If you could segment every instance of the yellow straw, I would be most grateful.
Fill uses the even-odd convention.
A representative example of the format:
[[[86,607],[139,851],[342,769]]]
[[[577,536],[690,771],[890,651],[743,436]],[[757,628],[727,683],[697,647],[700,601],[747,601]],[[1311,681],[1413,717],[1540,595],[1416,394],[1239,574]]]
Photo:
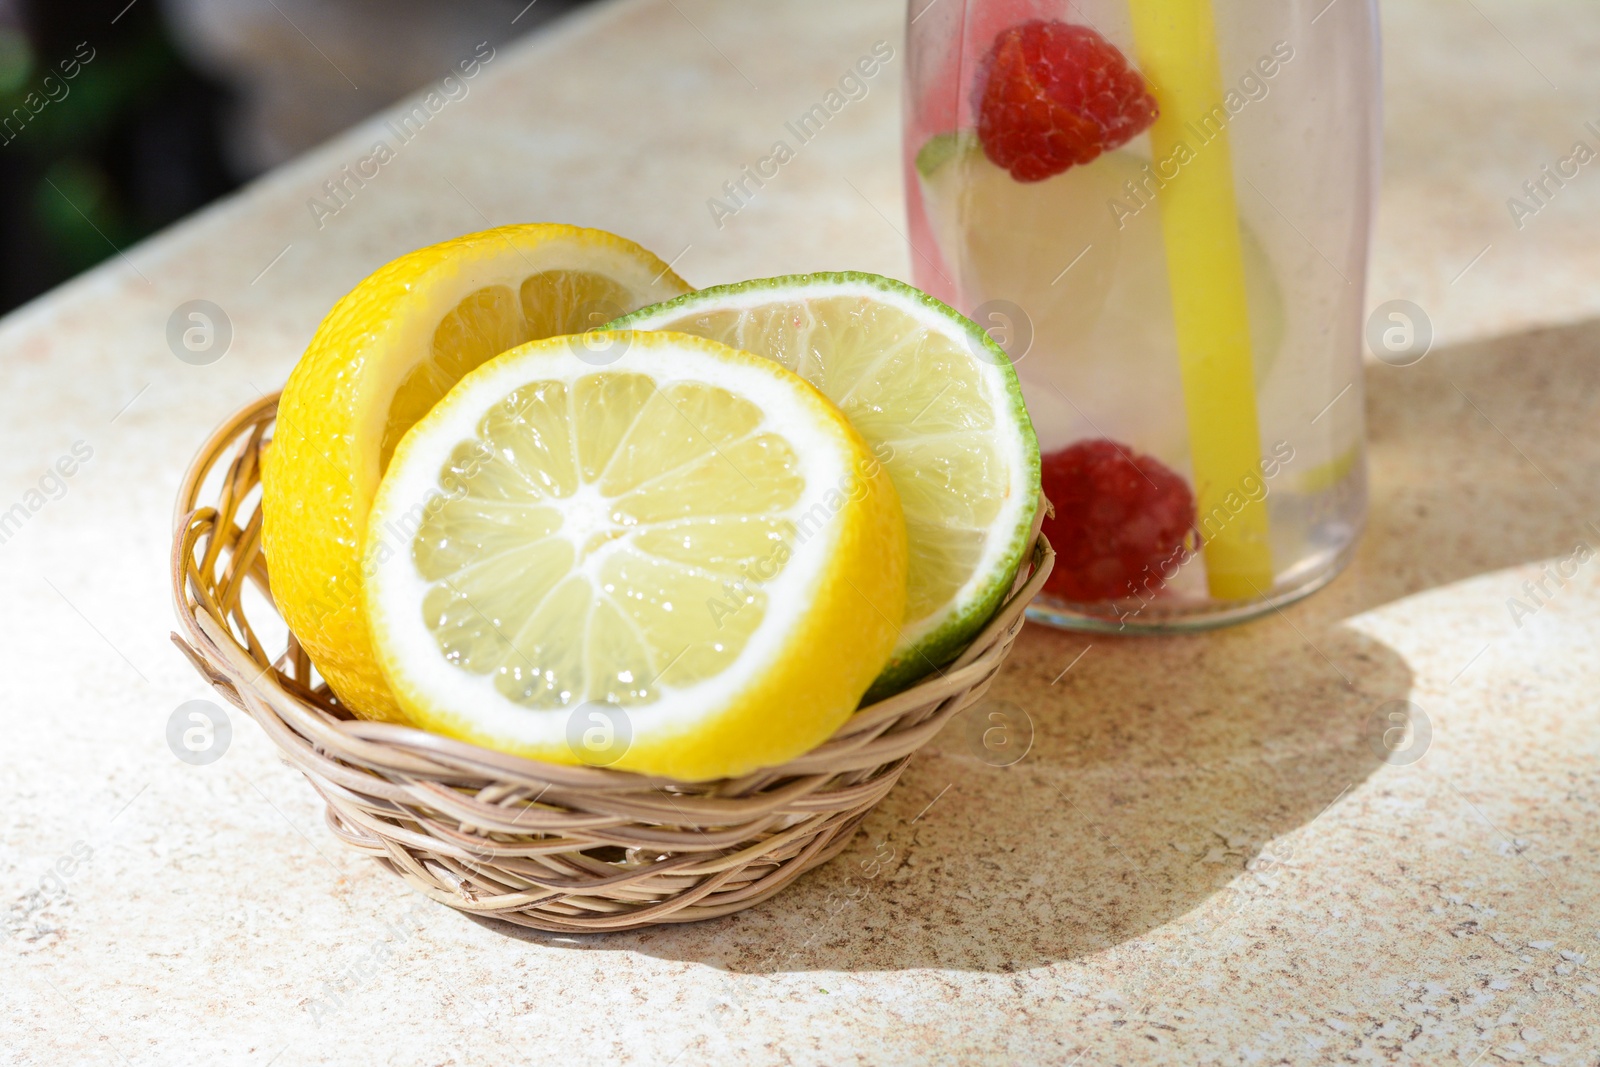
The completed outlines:
[[[1211,0],[1130,0],[1140,64],[1161,109],[1150,132],[1157,163],[1170,159],[1180,164],[1178,175],[1158,191],[1200,521],[1208,531],[1204,551],[1210,595],[1219,599],[1247,599],[1271,589],[1273,581],[1267,510],[1263,501],[1251,500],[1245,489],[1259,478],[1260,447],[1250,329],[1233,174]]]

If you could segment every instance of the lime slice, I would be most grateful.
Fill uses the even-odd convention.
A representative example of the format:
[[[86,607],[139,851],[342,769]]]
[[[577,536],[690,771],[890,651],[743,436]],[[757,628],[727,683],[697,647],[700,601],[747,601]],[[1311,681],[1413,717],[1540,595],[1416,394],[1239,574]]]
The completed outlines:
[[[915,159],[915,167],[922,178],[931,179],[945,164],[953,159],[979,150],[976,134],[971,131],[954,131],[938,134],[929,139],[919,151]]]
[[[909,589],[904,626],[890,662],[868,698],[887,696],[950,661],[971,641],[1009,591],[1027,544],[1039,499],[1039,453],[1016,377],[1004,352],[977,325],[940,302],[900,282],[870,274],[842,273],[783,277],[714,287],[624,316],[612,325],[635,330],[675,330],[717,340],[776,361],[811,382],[842,409],[888,470],[904,509],[910,552]]]
[[[848,717],[889,658],[905,608],[905,529],[891,481],[842,414],[805,382],[768,361],[694,336],[598,332],[523,345],[468,373],[400,442],[373,502],[367,532],[365,601],[378,661],[405,714],[420,726],[495,749],[557,763],[592,763],[684,780],[735,776],[796,757],[823,741]]]

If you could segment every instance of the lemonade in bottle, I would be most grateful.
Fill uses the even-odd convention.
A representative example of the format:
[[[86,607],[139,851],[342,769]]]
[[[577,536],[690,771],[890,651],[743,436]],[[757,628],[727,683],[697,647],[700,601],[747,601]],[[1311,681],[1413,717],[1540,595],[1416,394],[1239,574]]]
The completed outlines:
[[[1348,559],[1365,517],[1365,476],[1360,345],[1363,292],[1378,145],[1376,11],[1373,1],[1102,0],[911,0],[904,149],[915,280],[989,330],[1015,363],[1043,453],[1044,487],[1057,512],[1045,525],[1059,558],[1033,616],[1070,627],[1156,630],[1210,625],[1254,616],[1324,585]]]

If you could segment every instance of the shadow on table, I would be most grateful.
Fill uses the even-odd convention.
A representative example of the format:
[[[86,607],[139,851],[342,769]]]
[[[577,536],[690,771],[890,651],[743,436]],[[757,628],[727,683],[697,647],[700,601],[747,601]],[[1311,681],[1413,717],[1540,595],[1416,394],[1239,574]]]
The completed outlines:
[[[923,751],[843,855],[750,912],[704,923],[561,941],[583,950],[636,952],[747,973],[931,968],[1010,971],[1095,953],[1172,922],[1204,924],[1291,879],[1316,876],[1292,862],[1326,809],[1380,766],[1372,713],[1411,692],[1413,673],[1400,654],[1344,622],[1361,612],[1474,575],[1569,552],[1581,530],[1580,471],[1565,442],[1587,430],[1600,386],[1600,323],[1440,350],[1412,368],[1370,368],[1368,379],[1373,491],[1369,532],[1350,571],[1321,593],[1277,616],[1209,634],[1155,638],[1077,636],[1030,625],[988,700],[965,718],[1007,700],[1026,713],[1035,735],[1026,759],[1007,769],[977,759],[960,718]],[[493,923],[530,941],[551,939]]]
[[[1412,367],[1369,366],[1366,381],[1372,487],[1368,531],[1350,576],[1306,603],[1306,609],[1345,617],[1420,592],[1524,563],[1569,555],[1580,537],[1595,545],[1600,533],[1585,524],[1600,511],[1600,481],[1593,475],[1592,448],[1573,446],[1593,438],[1600,383],[1600,319],[1460,345],[1437,351]]]
[[[1161,665],[1153,665],[1149,640],[1104,637],[1053,687],[1048,680],[1085,647],[1085,638],[1029,626],[1019,640],[1015,660],[983,705],[962,715],[915,758],[899,784],[840,857],[751,911],[709,922],[562,941],[581,949],[630,951],[752,973],[935,968],[1007,972],[1094,953],[1189,913],[1241,874],[1266,843],[1313,821],[1340,793],[1379,765],[1362,729],[1371,710],[1409,692],[1411,673],[1394,651],[1351,630],[1331,627],[1307,634],[1315,650],[1290,626],[1277,621],[1210,635],[1162,639]],[[991,767],[975,756],[964,720],[1005,700],[1023,709],[1034,730],[1032,747],[1020,764]],[[552,939],[496,923],[495,928],[542,943]]]

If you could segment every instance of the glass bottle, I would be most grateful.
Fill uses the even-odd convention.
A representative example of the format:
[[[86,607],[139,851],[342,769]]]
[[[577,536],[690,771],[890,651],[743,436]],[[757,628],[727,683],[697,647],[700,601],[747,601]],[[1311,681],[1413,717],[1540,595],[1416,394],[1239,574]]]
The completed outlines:
[[[1346,564],[1363,525],[1366,499],[1361,353],[1364,284],[1380,142],[1377,0],[910,0],[904,108],[904,166],[916,283],[988,328],[1013,359],[1039,439],[1055,517],[1045,526],[1058,553],[1055,574],[1029,614],[1056,625],[1085,629],[1164,630],[1208,626],[1253,617],[1323,586]]]

